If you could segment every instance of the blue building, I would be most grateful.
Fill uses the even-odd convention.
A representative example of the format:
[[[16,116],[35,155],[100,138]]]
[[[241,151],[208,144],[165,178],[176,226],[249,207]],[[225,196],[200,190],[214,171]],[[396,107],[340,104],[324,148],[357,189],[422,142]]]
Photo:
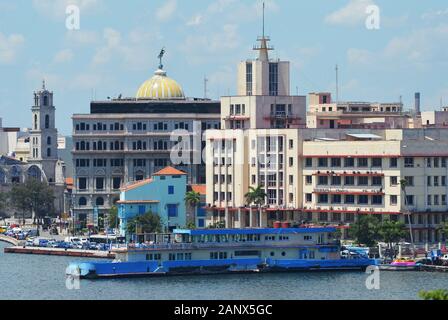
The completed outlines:
[[[170,231],[187,226],[187,216],[185,200],[185,196],[187,189],[187,174],[172,167],[167,167],[154,174],[152,178],[137,182],[121,189],[120,199],[117,203],[119,206],[120,232],[122,236],[126,235],[127,222],[138,215],[142,215],[150,211],[160,216],[164,229]]]

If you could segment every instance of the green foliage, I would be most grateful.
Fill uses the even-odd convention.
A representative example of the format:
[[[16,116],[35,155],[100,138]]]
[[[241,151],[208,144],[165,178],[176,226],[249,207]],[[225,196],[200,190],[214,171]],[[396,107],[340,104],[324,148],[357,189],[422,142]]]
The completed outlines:
[[[194,222],[189,222],[186,227],[186,229],[191,230],[197,229],[196,228],[196,226]]]
[[[196,207],[200,202],[201,194],[194,191],[190,191],[186,193],[185,200],[186,204],[192,207]]]
[[[357,244],[364,244],[369,247],[375,246],[377,240],[379,239],[379,235],[378,231],[379,227],[379,223],[377,219],[371,215],[360,215],[357,222],[351,225],[349,232],[350,237],[356,240]]]
[[[25,216],[25,213],[34,213],[34,218],[42,218],[48,215],[52,212],[54,203],[54,196],[53,191],[46,183],[33,179],[28,179],[25,183],[14,185],[10,193],[10,201],[11,205],[22,213],[24,220]]]
[[[395,221],[385,221],[379,226],[378,230],[379,240],[383,241],[389,244],[396,243],[398,242],[406,236],[406,232],[404,223]]]
[[[262,186],[259,186],[255,188],[253,187],[249,187],[249,191],[245,196],[247,205],[254,204],[259,206],[264,204],[267,197],[267,195],[263,189]]]
[[[425,291],[420,291],[419,295],[422,299],[427,300],[447,301],[448,301],[448,290],[447,290],[439,289],[441,290]]]
[[[162,225],[161,221],[160,216],[151,212],[147,212],[146,214],[137,216],[127,222],[127,234],[135,234],[137,229],[137,233],[141,234],[150,233],[162,233]]]
[[[444,222],[443,225],[442,223],[438,229],[443,234],[445,238],[448,238],[448,222]]]
[[[119,223],[118,220],[118,208],[115,206],[114,206],[109,210],[108,217],[108,222],[109,228],[117,228]]]

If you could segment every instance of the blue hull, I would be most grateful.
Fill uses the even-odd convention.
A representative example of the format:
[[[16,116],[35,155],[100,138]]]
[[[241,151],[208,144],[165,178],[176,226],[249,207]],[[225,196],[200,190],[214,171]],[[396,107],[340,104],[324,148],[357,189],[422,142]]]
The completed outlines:
[[[70,264],[67,274],[76,275],[82,278],[116,278],[121,277],[144,276],[183,275],[217,274],[232,273],[261,272],[279,272],[329,270],[361,270],[373,265],[378,265],[378,261],[374,259],[349,259],[327,260],[275,260],[269,259],[265,260],[261,259],[229,259],[225,260],[203,260],[181,261],[168,261],[161,263],[154,261],[113,263],[111,262],[97,262],[75,263]]]

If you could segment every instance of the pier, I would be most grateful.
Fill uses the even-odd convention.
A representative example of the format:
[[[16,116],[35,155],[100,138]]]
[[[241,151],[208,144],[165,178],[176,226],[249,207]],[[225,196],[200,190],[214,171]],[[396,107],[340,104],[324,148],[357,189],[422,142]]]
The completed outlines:
[[[78,250],[72,249],[43,248],[37,247],[33,247],[15,246],[13,247],[9,247],[4,249],[4,253],[23,254],[43,255],[62,256],[75,257],[92,258],[111,259],[115,259],[115,254],[111,252],[105,251]]]

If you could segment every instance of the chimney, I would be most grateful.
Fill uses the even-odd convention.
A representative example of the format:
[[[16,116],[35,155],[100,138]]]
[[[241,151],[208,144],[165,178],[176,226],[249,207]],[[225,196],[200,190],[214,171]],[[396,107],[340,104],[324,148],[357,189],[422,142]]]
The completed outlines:
[[[415,108],[414,110],[416,114],[420,114],[421,112],[421,96],[419,92],[418,92],[416,93],[415,94]]]

